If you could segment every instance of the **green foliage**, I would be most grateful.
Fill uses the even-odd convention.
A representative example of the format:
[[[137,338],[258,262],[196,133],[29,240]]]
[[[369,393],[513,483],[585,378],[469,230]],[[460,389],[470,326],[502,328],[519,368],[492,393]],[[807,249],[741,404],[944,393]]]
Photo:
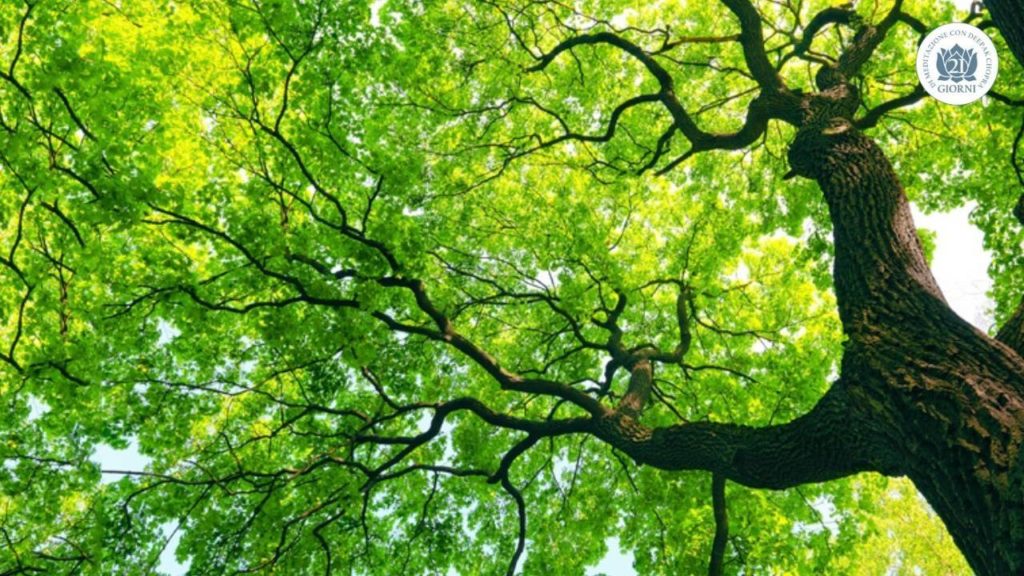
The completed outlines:
[[[380,2],[84,0],[76,2],[1,3],[0,277],[0,410],[0,573],[34,566],[49,574],[150,574],[170,547],[191,574],[260,573],[461,574],[503,574],[515,547],[518,517],[514,497],[487,479],[522,433],[494,427],[468,411],[450,415],[437,439],[416,448],[388,477],[367,481],[366,470],[386,465],[403,445],[354,442],[359,436],[412,437],[429,429],[434,404],[471,396],[502,413],[535,420],[582,415],[556,398],[503,391],[488,372],[461,351],[420,335],[391,330],[381,315],[408,326],[433,327],[412,291],[381,283],[382,277],[423,278],[432,301],[466,336],[515,373],[548,377],[597,394],[607,356],[580,343],[607,339],[606,322],[619,297],[629,301],[619,320],[628,345],[672,350],[680,336],[675,305],[680,284],[691,293],[693,342],[683,364],[657,367],[658,398],[643,417],[651,425],[705,420],[763,425],[788,421],[812,407],[836,373],[843,342],[831,291],[828,210],[812,183],[782,180],[791,128],[775,124],[751,150],[699,154],[661,177],[645,170],[671,121],[657,105],[629,108],[609,142],[552,142],[565,128],[601,135],[620,102],[657,87],[637,61],[608,46],[583,46],[539,73],[524,46],[548,51],[566,34],[565,21],[596,30],[615,28],[654,51],[662,37],[643,30],[670,29],[673,37],[735,35],[736,21],[717,3],[589,1],[572,4],[394,0]],[[709,475],[640,468],[592,437],[568,435],[545,439],[520,457],[509,473],[529,512],[524,574],[584,574],[603,558],[609,537],[618,537],[643,575],[705,572],[713,531]],[[729,485],[729,574],[967,574],[941,524],[906,483],[859,477],[773,493]],[[986,233],[999,318],[1010,313],[1022,286],[1021,232],[1007,216],[1017,196],[1006,156],[1020,113],[992,103],[954,110],[928,101],[888,116],[872,132],[891,155],[914,200],[934,210],[975,202],[974,220]],[[755,92],[737,42],[695,43],[666,55],[682,101],[708,131],[736,130]],[[861,79],[868,108],[912,85],[915,35],[899,26]],[[763,16],[783,29],[827,6],[803,2],[795,14],[776,3],[759,2]],[[811,66],[796,60],[782,72],[791,85],[811,91]],[[904,9],[937,25],[952,16],[916,1]],[[814,50],[831,54],[850,39],[838,32],[815,41]],[[100,457],[113,449],[140,453],[122,467]],[[1012,93],[1021,76],[1017,69],[1002,73],[996,88]],[[605,401],[623,395],[627,379],[620,369]],[[773,33],[767,49],[781,54],[793,39]],[[876,21],[885,11],[860,2],[861,18]],[[666,159],[686,151],[677,133]]]

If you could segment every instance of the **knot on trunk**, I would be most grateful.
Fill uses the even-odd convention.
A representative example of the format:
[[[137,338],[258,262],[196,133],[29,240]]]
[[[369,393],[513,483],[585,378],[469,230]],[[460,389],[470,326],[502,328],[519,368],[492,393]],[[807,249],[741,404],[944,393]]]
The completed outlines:
[[[841,84],[847,84],[846,76],[834,66],[821,66],[815,76],[815,84],[820,91],[825,91]]]
[[[618,412],[613,412],[605,416],[599,418],[594,421],[595,431],[601,437],[629,453],[628,446],[650,441],[654,434],[654,430],[641,424],[632,416]]]
[[[806,125],[820,123],[836,118],[854,118],[861,101],[860,94],[857,87],[847,82],[840,72],[827,68],[822,68],[819,74],[818,81],[822,86],[820,91],[806,96],[801,105],[803,115],[801,124]],[[822,79],[822,72],[833,71],[824,75],[826,79]]]
[[[832,175],[839,166],[844,150],[855,138],[856,132],[850,122],[843,118],[833,117],[821,121],[805,124],[798,132],[788,151],[788,158],[793,174],[821,181],[824,177]]]

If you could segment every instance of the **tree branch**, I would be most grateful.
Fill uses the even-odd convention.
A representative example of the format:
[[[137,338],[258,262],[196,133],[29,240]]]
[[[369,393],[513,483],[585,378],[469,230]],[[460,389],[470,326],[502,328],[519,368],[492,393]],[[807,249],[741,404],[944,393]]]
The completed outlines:
[[[654,378],[653,373],[653,366],[650,360],[646,358],[642,358],[632,367],[628,389],[626,393],[618,404],[617,411],[634,419],[638,419],[646,406],[652,390]]]
[[[734,13],[739,20],[741,29],[740,42],[743,48],[744,58],[749,71],[764,91],[774,93],[783,91],[785,87],[775,68],[768,59],[763,36],[761,18],[753,4],[748,0],[721,0]]]
[[[927,94],[920,83],[915,86],[913,91],[907,94],[885,102],[871,109],[863,116],[853,123],[857,128],[862,130],[876,126],[881,119],[888,113],[900,108],[912,105],[921,100]]]
[[[847,25],[851,24],[856,16],[856,11],[851,8],[841,6],[825,8],[815,15],[803,30],[803,34],[800,40],[794,47],[794,54],[799,55],[803,54],[809,50],[816,35],[829,24],[842,24]]]
[[[837,70],[847,78],[851,78],[859,72],[861,67],[869,60],[877,47],[881,44],[889,30],[895,23],[900,21],[902,4],[902,0],[896,0],[890,11],[882,21],[876,25],[867,25],[860,28],[855,36],[853,44],[846,49],[840,58]]]
[[[85,137],[95,141],[96,137],[92,133],[86,126],[74,110],[70,102],[62,90],[54,85],[53,90],[60,99],[69,115],[73,121],[81,130]]]
[[[855,425],[844,384],[840,381],[835,384],[810,412],[786,424],[762,427],[710,422],[695,422],[653,429],[642,425],[626,414],[616,413],[595,422],[595,435],[632,457],[636,462],[667,470],[707,470],[746,486],[756,488],[782,489],[802,484],[826,481],[865,471],[880,471],[881,461],[867,459],[866,440]],[[892,472],[893,466],[887,466],[885,472]]]
[[[446,342],[472,360],[498,382],[503,389],[534,394],[540,394],[562,398],[584,409],[593,416],[602,416],[611,411],[598,401],[581,390],[559,382],[538,378],[526,378],[503,367],[497,359],[485,350],[455,330],[449,318],[440,311],[430,298],[422,281],[397,277],[386,277],[378,281],[384,286],[401,286],[412,292],[418,306],[437,326],[437,330],[400,323],[386,313],[374,311],[373,316],[384,322],[392,329],[422,335],[437,341]]]
[[[605,44],[621,49],[641,63],[661,86],[657,96],[672,117],[675,125],[691,143],[692,147],[684,156],[672,162],[662,172],[670,169],[697,152],[718,149],[742,149],[754,143],[765,131],[769,117],[769,108],[759,96],[751,101],[743,127],[732,133],[713,133],[702,130],[684,108],[676,95],[674,81],[670,73],[653,57],[638,45],[612,32],[599,32],[567,38],[541,57],[537,63],[526,71],[542,71],[561,54],[577,46]],[[750,42],[750,53],[747,64],[753,67],[751,71],[765,89],[775,94],[781,90],[782,85],[774,69],[768,62],[761,44],[760,20],[752,6],[741,0],[728,0],[728,4],[734,5],[744,31],[741,37],[746,38],[745,53]],[[760,57],[751,39],[756,37],[760,52]],[[779,109],[789,112],[792,106],[784,106]],[[751,22],[751,18],[756,19],[756,25]],[[762,70],[765,65],[769,71]]]
[[[728,520],[725,496],[725,489],[726,481],[725,477],[719,474],[712,474],[712,502],[715,525],[715,530],[708,571],[708,576],[724,576],[724,560],[728,537]]]
[[[990,13],[993,23],[997,26],[1019,63],[1024,67],[1024,15],[1019,0],[985,0],[984,5]]]

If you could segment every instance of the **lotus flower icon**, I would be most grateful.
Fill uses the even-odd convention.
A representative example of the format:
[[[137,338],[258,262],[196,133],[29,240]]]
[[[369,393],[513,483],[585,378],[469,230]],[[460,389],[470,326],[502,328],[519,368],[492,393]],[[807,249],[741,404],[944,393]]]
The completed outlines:
[[[936,60],[936,67],[939,73],[938,80],[958,83],[964,80],[974,81],[978,63],[976,54],[972,48],[964,49],[958,43],[948,49],[939,49]]]

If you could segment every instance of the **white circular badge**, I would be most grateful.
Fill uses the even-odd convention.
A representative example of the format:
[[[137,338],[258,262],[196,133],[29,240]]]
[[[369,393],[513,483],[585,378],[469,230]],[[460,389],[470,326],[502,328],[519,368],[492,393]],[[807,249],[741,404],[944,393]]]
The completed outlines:
[[[930,95],[943,103],[961,105],[976,101],[989,91],[994,83],[998,70],[998,57],[993,43],[983,31],[969,24],[951,23],[939,27],[930,32],[918,48],[916,67],[921,84]]]

